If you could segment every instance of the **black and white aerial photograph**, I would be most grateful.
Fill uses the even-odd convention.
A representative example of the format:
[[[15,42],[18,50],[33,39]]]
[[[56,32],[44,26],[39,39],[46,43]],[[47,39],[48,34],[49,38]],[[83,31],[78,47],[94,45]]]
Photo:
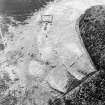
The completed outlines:
[[[0,0],[0,105],[105,105],[105,0]]]

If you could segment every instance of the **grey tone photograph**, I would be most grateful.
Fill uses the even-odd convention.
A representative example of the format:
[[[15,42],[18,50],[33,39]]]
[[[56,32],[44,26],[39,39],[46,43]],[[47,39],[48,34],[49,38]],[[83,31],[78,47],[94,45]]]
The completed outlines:
[[[105,0],[0,0],[0,105],[105,105]]]

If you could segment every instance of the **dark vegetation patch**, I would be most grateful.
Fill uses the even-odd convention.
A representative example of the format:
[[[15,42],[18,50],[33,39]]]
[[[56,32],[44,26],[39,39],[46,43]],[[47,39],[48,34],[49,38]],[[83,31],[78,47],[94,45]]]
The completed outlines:
[[[105,69],[105,6],[101,5],[96,5],[98,6],[94,6],[86,10],[84,14],[80,17],[79,23],[79,27],[80,35],[88,52],[91,58],[97,69],[98,70],[102,69],[101,68]]]
[[[105,103],[105,79],[104,75],[105,75],[104,71],[101,71],[101,72],[93,77],[89,80],[88,80],[79,87],[79,91],[75,93],[76,92],[72,93],[75,95],[73,97],[73,94],[71,99],[66,99],[65,101],[66,105],[104,105]]]
[[[28,18],[26,17],[29,17],[35,12],[44,7],[45,7],[45,4],[46,6],[48,2],[52,1],[54,0],[0,0],[0,14],[8,16],[11,16],[15,18],[13,19],[15,19],[22,22],[26,19]]]

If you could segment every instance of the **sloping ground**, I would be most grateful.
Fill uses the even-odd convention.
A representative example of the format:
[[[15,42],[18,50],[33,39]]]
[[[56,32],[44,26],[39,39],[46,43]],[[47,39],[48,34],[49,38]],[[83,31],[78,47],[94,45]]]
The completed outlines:
[[[47,6],[47,3],[52,1],[54,0],[14,0],[16,1],[12,0],[11,1],[5,0],[0,0],[0,15],[10,16],[14,17],[15,20],[23,22],[25,20],[31,16],[32,16],[33,13],[37,11],[41,8],[45,6],[46,4]]]
[[[48,5],[44,10],[40,10],[39,12],[34,14],[31,18],[31,19],[25,21],[29,24],[23,25],[19,25],[15,27],[11,25],[9,25],[8,31],[5,35],[7,39],[7,44],[6,48],[3,53],[0,54],[4,56],[4,63],[6,59],[6,63],[8,64],[4,64],[3,69],[4,70],[8,71],[12,76],[13,71],[14,71],[18,78],[20,83],[25,85],[24,87],[26,91],[26,92],[19,96],[20,101],[22,96],[23,103],[29,105],[30,104],[34,105],[35,103],[39,105],[43,105],[47,103],[50,97],[52,99],[67,92],[70,88],[72,85],[74,89],[75,87],[75,83],[77,87],[77,84],[82,80],[90,73],[96,71],[96,70],[80,39],[79,35],[78,30],[76,27],[77,18],[85,11],[85,9],[93,5],[100,4],[103,4],[103,2],[101,3],[100,0],[96,1],[73,1],[61,0],[63,1],[54,2]],[[49,15],[53,17],[52,23],[45,24],[41,19],[42,14],[43,15]],[[13,88],[14,86],[19,83],[13,83]],[[11,77],[12,81],[15,79]],[[10,68],[9,72],[8,68]],[[10,85],[10,89],[12,88]],[[31,104],[30,102],[29,100],[31,100]],[[5,101],[1,101],[2,103]],[[26,95],[28,94],[29,96]]]

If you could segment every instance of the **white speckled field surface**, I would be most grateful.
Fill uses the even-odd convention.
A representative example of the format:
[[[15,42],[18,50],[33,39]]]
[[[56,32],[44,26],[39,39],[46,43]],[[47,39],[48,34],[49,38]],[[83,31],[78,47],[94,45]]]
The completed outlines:
[[[0,55],[0,68],[1,74],[6,72],[10,75],[9,88],[4,92],[0,92],[0,96],[2,93],[5,96],[10,92],[14,90],[19,90],[24,93],[22,93],[18,96],[20,101],[19,101],[18,105],[24,105],[20,103],[24,103],[26,105],[47,105],[49,98],[54,98],[54,97],[66,92],[68,88],[66,87],[71,83],[67,83],[71,81],[79,82],[77,81],[81,80],[88,74],[95,71],[95,69],[90,59],[90,58],[85,49],[82,42],[80,40],[79,32],[75,29],[76,27],[77,20],[82,13],[88,8],[93,5],[97,4],[101,4],[105,3],[100,1],[102,0],[97,0],[97,2],[93,0],[86,0],[79,0],[81,1],[73,0],[75,1],[69,0],[57,0],[59,1],[52,2],[47,5],[46,8],[39,10],[39,12],[34,13],[31,17],[24,21],[28,24],[23,25],[16,21],[10,17],[10,20],[13,21],[18,24],[17,26],[9,25],[8,26],[8,31],[2,35],[5,35],[3,36],[6,40],[6,45],[4,50],[1,50]],[[29,94],[32,99],[33,97],[35,102],[34,102],[30,104],[28,100],[23,102],[25,96],[24,95],[26,90],[30,90]],[[47,16],[45,15],[49,15],[53,17],[51,23],[47,23],[47,24],[41,20],[41,16]],[[1,17],[1,20],[5,22],[4,17]],[[2,74],[0,78],[4,78]],[[20,98],[21,95],[22,98]],[[2,29],[1,32],[2,34]]]

